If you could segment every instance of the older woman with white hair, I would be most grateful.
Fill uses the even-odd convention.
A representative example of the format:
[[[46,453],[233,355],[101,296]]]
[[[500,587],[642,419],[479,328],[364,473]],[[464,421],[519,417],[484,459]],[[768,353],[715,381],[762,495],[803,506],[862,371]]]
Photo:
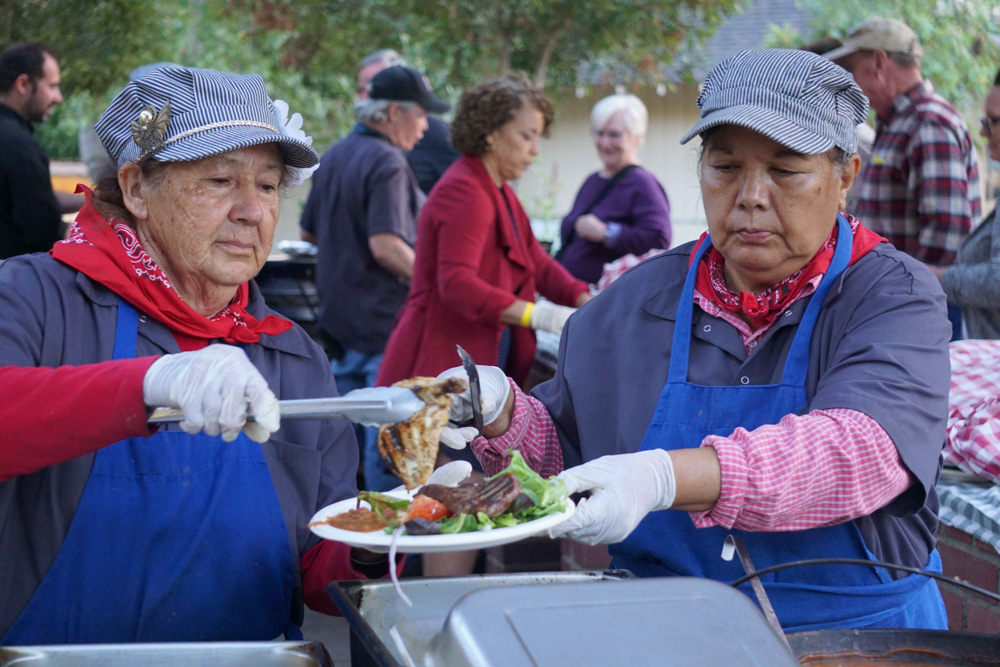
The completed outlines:
[[[562,222],[559,261],[577,278],[592,283],[598,282],[605,264],[628,254],[642,255],[652,249],[669,247],[671,235],[669,203],[664,189],[655,176],[638,165],[638,151],[644,139],[648,122],[648,113],[642,101],[634,95],[612,95],[596,103],[591,114],[591,130],[602,169],[588,177],[578,193],[572,209]]]

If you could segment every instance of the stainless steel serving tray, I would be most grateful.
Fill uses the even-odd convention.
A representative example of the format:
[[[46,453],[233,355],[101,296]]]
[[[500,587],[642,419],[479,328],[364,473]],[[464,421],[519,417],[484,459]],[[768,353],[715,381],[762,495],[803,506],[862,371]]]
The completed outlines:
[[[465,595],[482,589],[516,587],[529,585],[619,581],[633,576],[626,570],[612,570],[603,572],[559,572],[480,575],[460,577],[402,579],[400,585],[414,604],[409,608],[398,597],[389,581],[345,581],[331,583],[327,590],[351,627],[351,651],[352,667],[375,665],[382,667],[423,666],[433,638],[444,628],[446,619],[453,606]]]
[[[322,643],[311,641],[272,642],[222,642],[110,644],[10,647],[0,647],[0,666],[5,667],[175,667],[180,664],[189,667],[244,667],[250,665],[257,667],[334,667]]]

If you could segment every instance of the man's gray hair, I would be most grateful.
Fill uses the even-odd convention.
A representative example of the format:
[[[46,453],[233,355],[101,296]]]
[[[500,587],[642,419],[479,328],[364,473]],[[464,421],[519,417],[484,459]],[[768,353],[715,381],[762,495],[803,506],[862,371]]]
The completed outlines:
[[[394,49],[380,49],[367,55],[358,63],[357,70],[359,71],[364,68],[374,64],[381,64],[386,67],[398,65],[407,66],[406,60]]]
[[[381,99],[369,99],[357,102],[354,107],[354,114],[356,122],[368,125],[382,123],[388,121],[388,111],[390,106],[394,104],[399,105],[402,110],[408,111],[420,105],[414,102],[399,102]]]
[[[888,52],[887,54],[889,58],[899,66],[907,68],[915,68],[920,69],[922,60],[920,56],[913,54],[894,52]]]

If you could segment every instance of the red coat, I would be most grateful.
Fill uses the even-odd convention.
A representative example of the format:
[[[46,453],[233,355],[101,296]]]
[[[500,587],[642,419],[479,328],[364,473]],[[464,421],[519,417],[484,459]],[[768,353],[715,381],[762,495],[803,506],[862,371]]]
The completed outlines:
[[[414,271],[408,297],[398,316],[382,361],[377,383],[384,386],[415,375],[432,376],[461,363],[455,347],[459,343],[478,364],[496,365],[502,328],[501,313],[518,298],[534,303],[536,291],[556,303],[573,306],[588,285],[575,279],[543,250],[532,232],[528,218],[509,185],[502,185],[517,224],[516,235],[501,194],[478,158],[466,156],[454,163],[443,175],[430,194],[419,216]],[[512,325],[512,344],[507,371],[516,382],[523,383],[531,367],[536,347],[534,330]]]

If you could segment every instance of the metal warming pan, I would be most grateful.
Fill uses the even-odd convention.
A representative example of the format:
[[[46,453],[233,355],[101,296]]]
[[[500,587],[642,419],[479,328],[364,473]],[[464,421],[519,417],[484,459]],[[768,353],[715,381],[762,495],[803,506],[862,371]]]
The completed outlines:
[[[1000,636],[965,632],[900,629],[875,629],[871,630],[830,630],[794,633],[786,636],[801,665],[827,667],[841,666],[872,667],[883,665],[910,665],[914,667],[922,665],[937,665],[989,667],[1000,667]]]
[[[50,646],[0,647],[0,667],[168,667],[244,667],[250,665],[257,667],[334,667],[322,643],[311,641],[225,642],[106,644]]]
[[[409,665],[420,667],[623,664],[638,665],[755,665],[770,667],[790,667],[799,665],[748,598],[735,589],[714,581],[693,578],[621,579],[622,572],[563,572],[405,580],[400,583],[414,604],[411,609],[399,600],[388,582],[338,582],[327,589],[351,626],[352,667]]]

